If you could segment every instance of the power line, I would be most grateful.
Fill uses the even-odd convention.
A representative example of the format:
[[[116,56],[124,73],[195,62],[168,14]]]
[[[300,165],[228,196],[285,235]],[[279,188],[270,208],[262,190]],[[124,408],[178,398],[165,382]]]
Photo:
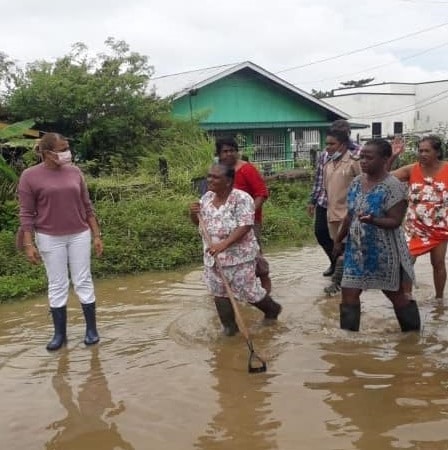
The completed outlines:
[[[427,104],[425,103],[438,97],[441,95],[446,94],[448,95],[448,88],[432,96],[424,98],[418,102],[413,103],[402,107],[379,113],[370,113],[359,116],[355,116],[358,118],[367,119],[376,117],[380,116],[385,117],[399,113],[415,110],[420,107],[423,107],[439,101],[445,98],[447,96],[443,96],[443,97]]]
[[[214,69],[235,65],[236,63],[232,64],[225,64],[196,69],[179,72],[170,74],[166,74],[155,77],[152,77],[151,80],[163,79],[164,78],[191,73]]]
[[[381,64],[379,65],[368,67],[362,70],[354,72],[347,73],[325,78],[319,80],[300,82],[301,85],[308,84],[314,84],[320,82],[336,79],[343,78],[354,75],[363,73],[392,65],[404,61],[411,59],[437,49],[442,48],[448,45],[448,41],[440,45],[428,48],[424,50],[407,56],[399,59],[393,62]]]
[[[392,112],[385,114],[381,115],[381,117],[389,117],[394,116],[399,113],[404,113],[416,111],[417,109],[427,107],[434,104],[439,102],[448,98],[448,93],[442,97],[438,99],[425,104],[420,104],[417,106],[403,110],[396,112]],[[378,115],[370,117],[370,118],[374,118],[379,116]]]
[[[276,72],[278,74],[287,72],[330,61],[361,52],[367,50],[375,48],[411,37],[418,35],[440,28],[447,26],[448,22],[446,22],[435,26],[431,27],[407,34],[396,38],[385,41],[380,42],[369,46],[360,48],[346,52],[333,56],[310,62],[302,65],[295,66]]]
[[[383,41],[372,45],[346,52],[340,54],[314,61],[301,65],[288,68],[275,72],[275,74],[279,74],[318,64],[337,59],[367,50],[385,45],[402,40],[440,28],[447,26],[448,22],[446,22],[441,24],[404,35],[398,37],[387,41]],[[155,80],[180,75],[208,70],[215,69],[232,65],[233,64],[222,64],[224,65],[219,65],[179,72],[153,77],[150,80]]]

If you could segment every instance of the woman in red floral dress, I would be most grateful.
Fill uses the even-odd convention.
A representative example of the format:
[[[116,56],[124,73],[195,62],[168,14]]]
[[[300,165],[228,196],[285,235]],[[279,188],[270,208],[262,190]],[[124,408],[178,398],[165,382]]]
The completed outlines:
[[[410,253],[415,258],[429,252],[433,271],[433,276],[436,299],[443,299],[445,285],[447,276],[445,262],[448,238],[448,163],[442,160],[443,156],[442,141],[436,136],[423,137],[419,144],[419,162],[402,167],[392,172],[399,180],[407,182],[409,186],[408,201],[408,210],[405,225]],[[403,151],[395,146],[395,155]]]

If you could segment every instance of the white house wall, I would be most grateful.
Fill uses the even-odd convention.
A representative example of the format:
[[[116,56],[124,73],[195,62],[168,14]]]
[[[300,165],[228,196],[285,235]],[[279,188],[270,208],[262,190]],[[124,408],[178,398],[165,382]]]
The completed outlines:
[[[410,107],[412,108],[415,102],[415,96],[412,94],[393,95],[387,94],[359,94],[337,96],[325,99],[325,101],[338,108],[344,111],[351,116],[349,121],[368,125],[370,128],[358,130],[357,133],[363,139],[370,138],[372,134],[371,126],[373,122],[380,122],[382,125],[382,136],[393,135],[394,131],[394,122],[402,122],[404,132],[414,130],[414,111],[407,111],[406,108]],[[404,110],[406,112],[398,112]]]
[[[437,131],[441,128],[446,130],[448,127],[448,80],[435,83],[423,83],[416,85],[416,130],[425,132],[429,130],[433,131]]]
[[[448,80],[420,83],[383,83],[358,88],[338,89],[334,91],[334,97],[326,98],[326,102],[348,113],[351,121],[371,126],[375,122],[381,122],[382,136],[390,136],[394,134],[394,122],[403,122],[403,132],[430,133],[442,133],[448,136]],[[365,139],[372,136],[372,128],[359,131],[360,137]]]

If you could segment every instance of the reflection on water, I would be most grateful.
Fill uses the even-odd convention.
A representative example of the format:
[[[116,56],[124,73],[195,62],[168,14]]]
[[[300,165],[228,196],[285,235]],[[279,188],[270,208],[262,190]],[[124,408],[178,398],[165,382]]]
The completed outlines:
[[[200,270],[131,276],[97,282],[99,328],[103,339],[98,347],[86,348],[83,343],[84,321],[77,299],[71,298],[69,305],[68,346],[60,352],[48,353],[44,347],[52,331],[44,296],[24,302],[0,306],[0,390],[3,399],[0,426],[1,447],[10,450],[110,450],[114,449],[155,450],[317,449],[321,450],[448,449],[448,305],[432,300],[432,275],[428,257],[419,258],[416,266],[418,285],[416,295],[420,308],[423,327],[421,334],[401,334],[391,305],[380,292],[370,291],[363,295],[360,333],[351,333],[339,329],[338,297],[325,298],[321,291],[328,281],[320,275],[326,264],[325,256],[315,247],[270,254],[274,287],[273,294],[284,307],[279,323],[272,327],[263,326],[260,311],[242,305],[242,313],[252,335],[256,351],[268,359],[268,372],[263,374],[247,374],[247,348],[242,336],[223,338],[214,307],[202,283]]]
[[[217,394],[218,411],[213,416],[207,426],[206,432],[197,439],[196,447],[203,450],[234,449],[276,449],[275,432],[280,426],[280,422],[272,417],[273,412],[270,406],[270,393],[264,388],[273,375],[244,375],[245,368],[236,371],[229,365],[237,346],[243,346],[242,342],[238,342],[236,338],[232,338],[215,346],[211,362],[211,372],[216,380],[213,388]]]
[[[414,448],[418,442],[418,448],[423,448],[424,442],[412,435],[397,432],[404,426],[411,428],[416,424],[430,423],[436,417],[447,426],[448,421],[445,417],[448,402],[440,400],[446,397],[446,375],[442,372],[433,372],[430,364],[425,361],[424,348],[416,335],[403,337],[392,347],[358,345],[352,342],[348,345],[340,342],[323,345],[325,354],[322,358],[332,365],[327,372],[327,381],[305,384],[308,388],[326,391],[325,401],[341,418],[326,423],[328,431],[334,434],[344,434],[350,436],[355,448],[362,449]],[[448,430],[437,438],[433,436],[430,440],[430,449],[448,449]],[[406,444],[403,448],[399,442]]]
[[[47,428],[55,431],[54,437],[44,445],[47,450],[73,450],[81,448],[101,450],[112,450],[117,449],[134,450],[133,446],[122,438],[114,421],[114,417],[126,411],[124,404],[121,400],[116,406],[113,401],[99,358],[99,347],[95,346],[85,351],[91,351],[90,364],[86,376],[78,391],[74,392],[71,384],[70,371],[69,352],[65,349],[61,351],[56,372],[52,378],[52,384],[61,404],[66,411],[66,417],[50,424]]]

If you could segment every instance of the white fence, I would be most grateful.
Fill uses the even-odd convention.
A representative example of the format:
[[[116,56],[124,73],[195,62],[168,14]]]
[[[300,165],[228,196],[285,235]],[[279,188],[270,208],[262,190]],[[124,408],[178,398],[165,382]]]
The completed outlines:
[[[262,173],[267,176],[280,171],[294,167],[294,159],[291,151],[287,155],[285,144],[255,144],[253,145],[245,146],[241,147],[242,156],[257,166]]]

